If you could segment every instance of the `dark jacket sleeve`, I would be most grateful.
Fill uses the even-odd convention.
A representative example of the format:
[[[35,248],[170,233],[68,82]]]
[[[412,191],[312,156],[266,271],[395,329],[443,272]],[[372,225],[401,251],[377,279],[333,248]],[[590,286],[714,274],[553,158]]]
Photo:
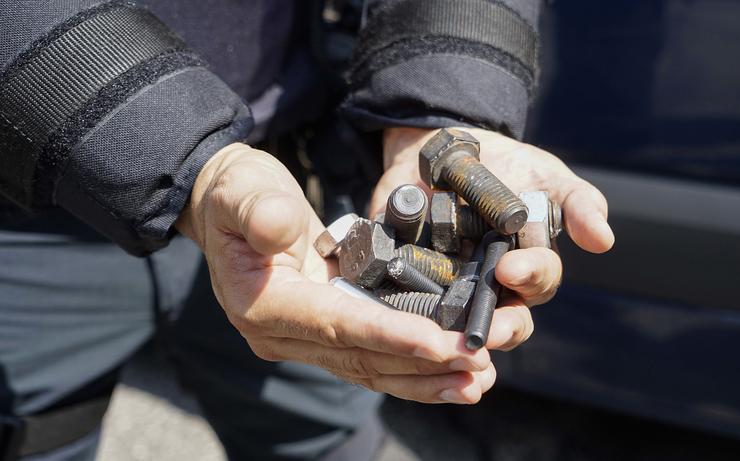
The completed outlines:
[[[540,0],[376,0],[369,2],[366,24],[362,30],[349,75],[350,92],[342,107],[343,113],[360,128],[372,130],[393,126],[408,126],[432,128],[455,125],[477,126],[498,131],[519,138],[523,134],[527,110],[533,91],[537,69],[537,37],[536,28]]]
[[[90,0],[68,1],[0,0],[0,145],[0,194],[31,212],[55,205],[65,208],[133,254],[144,255],[165,246],[174,232],[173,225],[186,203],[198,172],[209,158],[222,147],[245,138],[253,125],[249,108],[187,48],[185,44],[151,13],[129,2]]]

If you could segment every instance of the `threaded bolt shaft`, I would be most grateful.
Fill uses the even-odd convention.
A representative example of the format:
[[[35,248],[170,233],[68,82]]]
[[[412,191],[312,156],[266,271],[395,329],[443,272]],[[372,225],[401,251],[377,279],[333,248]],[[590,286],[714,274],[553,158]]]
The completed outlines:
[[[407,292],[401,293],[393,293],[381,295],[381,299],[401,311],[416,314],[434,320],[436,316],[436,311],[441,299],[441,295],[427,293]]]
[[[492,228],[502,234],[509,235],[513,234],[520,230],[526,222],[528,211],[526,205],[506,186],[469,152],[461,152],[456,155],[449,155],[450,162],[443,171],[443,177],[457,193],[465,199],[486,221]]]
[[[387,266],[388,275],[398,286],[412,292],[417,292],[430,293],[442,295],[445,291],[441,286],[419,271],[404,259],[396,257],[389,262]]]
[[[497,236],[490,233],[484,237],[485,253],[481,269],[481,275],[472,302],[465,330],[465,346],[470,350],[477,350],[484,346],[487,341],[491,325],[494,310],[497,304],[501,287],[495,276],[495,269],[502,256],[512,248],[512,238]]]
[[[428,200],[424,191],[415,185],[407,184],[396,188],[390,195],[387,202],[387,206],[384,218],[384,224],[391,226],[395,229],[397,239],[401,240],[408,243],[416,244],[420,239],[428,208]]]
[[[425,276],[437,283],[443,286],[449,286],[455,279],[460,268],[461,264],[459,260],[453,257],[411,244],[407,244],[400,247],[395,250],[395,256],[403,259]]]
[[[457,215],[458,223],[458,228],[462,237],[472,240],[479,240],[489,229],[488,223],[477,213],[471,208],[471,207],[458,205]]]

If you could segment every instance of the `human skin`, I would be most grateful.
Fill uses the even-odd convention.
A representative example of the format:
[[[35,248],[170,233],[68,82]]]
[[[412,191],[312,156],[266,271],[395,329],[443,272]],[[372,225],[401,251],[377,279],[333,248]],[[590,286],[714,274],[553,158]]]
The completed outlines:
[[[178,221],[177,229],[198,243],[207,260],[214,293],[230,321],[258,356],[269,361],[291,360],[322,367],[345,380],[405,399],[431,403],[475,404],[495,382],[495,371],[487,349],[509,350],[526,340],[534,330],[528,307],[552,296],[560,279],[560,262],[555,253],[542,249],[515,251],[502,260],[501,282],[516,293],[501,309],[497,308],[486,349],[468,351],[461,333],[445,331],[426,318],[385,308],[350,297],[326,283],[337,274],[336,261],[322,259],[311,245],[324,228],[288,170],[271,155],[242,144],[231,144],[214,155],[199,173],[188,205]],[[606,203],[598,193],[566,192],[568,170],[556,159],[529,152],[532,163],[546,162],[547,166],[525,165],[509,153],[503,152],[500,165],[496,152],[503,151],[520,144],[508,144],[492,133],[490,149],[487,136],[484,140],[485,163],[505,180],[517,177],[511,184],[516,190],[533,188],[550,171],[564,175],[555,198],[564,204],[564,211],[586,204],[605,221]],[[400,129],[387,131],[384,156],[388,169],[376,188],[372,206],[377,210],[393,188],[402,183],[418,182],[418,171],[413,168],[414,153],[433,132],[429,130]],[[598,232],[602,222],[577,213],[568,219],[568,231],[581,246],[592,251],[605,251],[612,241]],[[531,183],[518,179],[518,172],[537,171]]]

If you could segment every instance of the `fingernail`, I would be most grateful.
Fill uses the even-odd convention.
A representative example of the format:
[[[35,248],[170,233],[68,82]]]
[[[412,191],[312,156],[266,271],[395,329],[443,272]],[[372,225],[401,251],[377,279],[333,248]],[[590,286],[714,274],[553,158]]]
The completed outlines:
[[[460,404],[466,404],[467,402],[461,392],[456,389],[447,389],[442,391],[439,396],[441,400],[449,403]]]

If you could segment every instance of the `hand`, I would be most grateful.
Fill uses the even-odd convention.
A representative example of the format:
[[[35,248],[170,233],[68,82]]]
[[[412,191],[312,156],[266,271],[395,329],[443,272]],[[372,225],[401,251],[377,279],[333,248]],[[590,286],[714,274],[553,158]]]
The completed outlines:
[[[607,222],[607,202],[601,193],[589,183],[578,177],[558,158],[536,147],[522,143],[497,133],[480,129],[459,128],[476,137],[481,143],[481,162],[514,192],[542,190],[549,192],[550,198],[562,206],[566,231],[576,244],[589,252],[600,253],[608,251],[614,243],[614,236]],[[504,256],[497,267],[496,278],[515,295],[505,298],[495,312],[489,349],[510,349],[527,339],[534,329],[528,307],[548,302],[557,291],[562,275],[561,261],[554,251],[542,247],[512,251]],[[385,173],[374,192],[369,212],[371,217],[385,207],[387,198],[395,187],[405,183],[417,184],[430,192],[420,179],[418,167],[418,154],[420,149],[438,130],[406,128],[386,129],[384,144],[384,159]],[[523,332],[502,345],[495,339],[499,330],[503,332]]]
[[[190,203],[177,223],[178,230],[199,244],[208,262],[213,289],[228,318],[260,358],[272,361],[292,360],[323,367],[346,381],[360,384],[375,391],[386,392],[401,398],[433,403],[441,402],[474,403],[493,385],[495,373],[486,350],[471,352],[465,349],[460,333],[442,331],[434,322],[416,315],[396,311],[350,297],[326,283],[336,271],[335,264],[321,258],[313,248],[312,242],[324,229],[306,201],[300,188],[283,165],[270,155],[241,144],[234,144],[218,152],[200,172],[191,195]],[[498,341],[508,341],[509,332],[497,335]]]

